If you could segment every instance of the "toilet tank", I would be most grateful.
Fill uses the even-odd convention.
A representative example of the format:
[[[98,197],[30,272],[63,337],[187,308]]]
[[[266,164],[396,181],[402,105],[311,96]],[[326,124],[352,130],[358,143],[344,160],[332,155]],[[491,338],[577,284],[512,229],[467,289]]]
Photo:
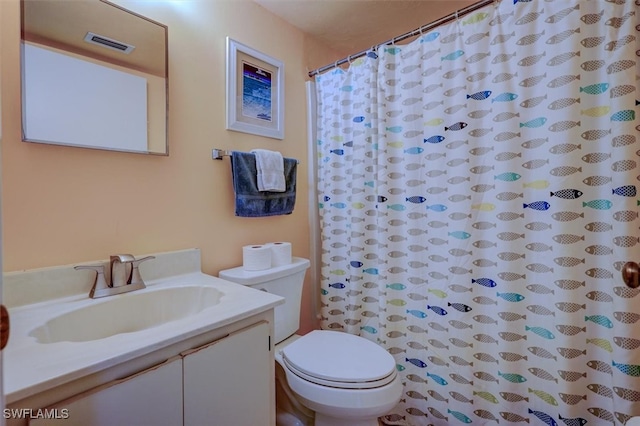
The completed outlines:
[[[310,260],[302,258],[293,257],[291,264],[280,266],[258,271],[247,271],[240,267],[219,271],[219,277],[226,280],[251,287],[255,289],[278,295],[285,298],[285,303],[277,306],[274,311],[274,323],[275,343],[277,344],[293,334],[298,330],[300,321],[300,313],[302,292],[305,274],[310,265]]]

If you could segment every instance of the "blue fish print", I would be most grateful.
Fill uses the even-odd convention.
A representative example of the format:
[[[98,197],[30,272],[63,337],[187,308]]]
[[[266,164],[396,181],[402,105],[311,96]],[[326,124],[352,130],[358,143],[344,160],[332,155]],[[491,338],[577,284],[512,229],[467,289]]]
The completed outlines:
[[[445,140],[445,137],[440,135],[435,135],[437,136],[433,136],[426,139],[424,139],[424,143],[433,143],[431,144],[439,143]]]
[[[472,95],[467,94],[466,97],[467,99],[482,100],[489,98],[493,91],[487,90],[486,91],[482,91],[471,94]]]
[[[467,239],[471,237],[471,234],[464,231],[452,231],[454,232],[449,232],[448,235],[461,240]]]
[[[340,208],[346,208],[346,203],[341,202],[337,202],[335,203],[331,203],[330,205],[331,207]]]
[[[430,373],[426,373],[426,376],[431,378],[433,380],[440,385],[444,386],[448,384],[448,382],[443,378],[437,375]]]
[[[548,202],[544,201],[537,201],[529,204],[523,203],[523,208],[530,208],[535,210],[544,211],[549,209],[550,208],[550,204]]]
[[[345,85],[340,88],[341,91],[350,92],[353,90],[353,86],[349,85]]]
[[[388,200],[387,197],[379,195],[377,198],[377,201],[383,203],[381,202],[386,202]]]
[[[483,286],[488,287],[496,287],[496,285],[497,285],[495,281],[489,278],[479,278],[477,279],[472,279],[472,283],[476,283]]]
[[[394,55],[395,55],[401,52],[401,48],[395,47],[391,47],[390,48],[386,48],[385,47],[384,52]]]
[[[358,268],[364,265],[363,264],[363,263],[359,261],[351,261],[350,264],[353,267]]]
[[[402,126],[393,126],[389,127],[386,127],[386,131],[394,133],[398,133],[402,132],[403,128]]]
[[[400,364],[396,364],[396,368],[398,372],[401,372],[405,370],[405,367],[404,366]]]
[[[436,313],[437,314],[442,316],[447,315],[447,311],[439,306],[427,305],[427,309],[429,309]]]
[[[371,326],[361,326],[360,329],[367,332],[371,334],[375,334],[377,333],[377,329]]]
[[[551,416],[545,413],[540,411],[536,411],[529,408],[528,411],[531,414],[533,414],[546,424],[550,426],[557,426],[558,424]]]
[[[379,270],[376,268],[366,268],[362,270],[364,271],[362,272],[367,273],[373,275],[377,275],[379,274]]]
[[[463,54],[464,56],[464,51],[460,50],[458,50],[456,51],[451,53],[442,57],[441,56],[441,61],[448,60],[454,60],[461,57]]]
[[[513,0],[513,3],[514,5],[519,2],[522,3],[527,3],[533,1],[531,0]]]
[[[548,340],[555,339],[555,337],[552,332],[542,327],[533,327],[525,326],[525,331],[531,331],[536,334]]]
[[[331,153],[338,155],[342,155],[344,154],[344,150],[342,149],[332,149],[334,150],[330,150],[330,154]]]
[[[496,294],[497,296],[502,298],[505,300],[512,302],[519,302],[525,299],[526,298],[522,295],[517,293],[503,293],[497,292]]]
[[[472,422],[472,419],[460,412],[456,411],[452,411],[451,409],[447,409],[447,412],[460,421],[468,424]]]
[[[329,288],[330,287],[338,289],[343,289],[345,288],[345,284],[343,283],[331,283],[333,284],[329,284]]]
[[[343,146],[348,147],[353,147],[353,141],[346,141],[348,142],[344,142],[343,145]]]
[[[538,117],[540,118],[533,119],[529,121],[522,123],[519,124],[519,127],[535,128],[540,127],[546,123],[547,119],[548,118],[542,117]]]
[[[394,290],[398,290],[400,291],[406,289],[406,285],[405,285],[401,283],[391,283],[393,284],[388,284],[384,287],[389,288],[390,288]]]
[[[373,51],[368,51],[370,52],[367,52],[366,56],[373,59],[377,59],[378,57],[377,53]]]
[[[424,150],[423,148],[419,147],[412,147],[404,150],[404,153],[411,154],[419,154],[423,152]]]
[[[392,205],[387,205],[387,209],[390,209],[396,211],[404,211],[406,208],[406,206],[401,204],[390,204]]]
[[[417,310],[406,310],[406,313],[408,313],[416,317],[417,318],[426,318],[427,316],[427,314],[425,312]]]
[[[595,199],[597,200],[592,200],[588,202],[583,202],[582,205],[584,207],[589,207],[600,210],[607,210],[611,208],[613,204],[611,201],[602,199]]]
[[[598,84],[593,84],[588,86],[582,87],[580,87],[579,92],[582,92],[595,95],[603,93],[609,88],[609,83],[596,83]]]
[[[506,92],[499,95],[492,99],[492,103],[495,102],[507,102],[515,100],[518,96],[517,94],[508,92]]]
[[[438,32],[432,32],[424,36],[420,39],[420,43],[429,42],[436,40],[440,35],[440,33]]]
[[[405,361],[410,363],[420,368],[424,368],[428,365],[421,360],[416,358],[405,358]]]
[[[637,193],[635,185],[626,185],[613,189],[612,190],[612,194],[615,194],[620,196],[635,197]]]
[[[410,196],[412,197],[407,197],[405,200],[412,203],[418,204],[422,203],[426,201],[426,198],[422,196]]]
[[[506,172],[495,176],[494,177],[495,180],[500,180],[509,182],[510,181],[516,181],[522,177],[518,173],[512,172]]]
[[[429,211],[430,210],[438,212],[442,212],[446,210],[447,210],[447,206],[440,204],[434,204],[429,206],[428,204],[426,207]]]
[[[611,121],[631,121],[635,120],[635,111],[631,110],[623,110],[615,113],[611,116]]]
[[[590,321],[600,325],[607,328],[613,328],[613,324],[611,320],[607,317],[603,315],[593,315],[589,316],[585,316],[584,319],[586,321]]]
[[[363,116],[357,116],[353,118],[353,122],[356,123],[360,123],[364,121],[365,119],[365,117]]]
[[[613,366],[617,368],[623,373],[630,376],[635,377],[639,377],[640,375],[640,365],[623,364],[612,361],[612,366]]]

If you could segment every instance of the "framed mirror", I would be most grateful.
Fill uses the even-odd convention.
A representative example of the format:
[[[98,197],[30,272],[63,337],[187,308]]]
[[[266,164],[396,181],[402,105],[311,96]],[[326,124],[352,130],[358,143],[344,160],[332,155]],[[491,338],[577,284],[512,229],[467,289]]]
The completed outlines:
[[[159,23],[104,0],[61,1],[57,0],[21,0],[22,126],[22,141],[97,149],[161,155],[168,155],[167,123],[168,99],[167,27]]]

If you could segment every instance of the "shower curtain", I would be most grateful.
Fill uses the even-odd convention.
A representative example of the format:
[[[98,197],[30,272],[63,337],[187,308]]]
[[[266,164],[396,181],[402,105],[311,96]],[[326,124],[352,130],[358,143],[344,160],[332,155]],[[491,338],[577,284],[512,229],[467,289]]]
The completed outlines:
[[[410,44],[381,46],[351,63],[348,70],[335,69],[316,77],[319,212],[322,231],[321,328],[358,334],[379,344],[394,356],[404,389],[400,404],[382,419],[389,424],[413,425],[498,424],[620,425],[640,412],[640,296],[621,282],[620,269],[626,261],[640,261],[638,178],[640,157],[638,118],[639,1],[628,0],[506,0],[478,10],[420,36]]]

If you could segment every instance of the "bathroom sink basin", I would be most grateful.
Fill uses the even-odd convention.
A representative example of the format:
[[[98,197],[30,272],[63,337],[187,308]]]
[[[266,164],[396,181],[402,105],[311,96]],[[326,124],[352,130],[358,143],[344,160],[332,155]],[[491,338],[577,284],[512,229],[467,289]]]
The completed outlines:
[[[200,286],[184,286],[129,293],[110,297],[64,313],[52,318],[29,333],[39,343],[74,342],[84,342],[106,338],[118,334],[134,332],[147,329],[195,315],[204,310],[219,303],[224,293],[214,287]]]

